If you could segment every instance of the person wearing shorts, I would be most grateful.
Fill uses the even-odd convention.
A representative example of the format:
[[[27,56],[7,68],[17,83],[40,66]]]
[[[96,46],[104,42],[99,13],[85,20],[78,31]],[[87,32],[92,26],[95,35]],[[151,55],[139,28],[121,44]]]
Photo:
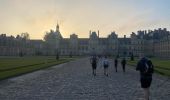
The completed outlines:
[[[115,72],[116,71],[117,72],[118,60],[117,56],[114,61]]]
[[[141,84],[141,88],[149,88],[151,86],[152,78],[153,77],[147,76],[142,76],[140,79]]]
[[[126,63],[126,59],[124,57],[121,62],[122,66],[123,72],[125,72]]]
[[[152,76],[154,69],[153,65],[151,61],[144,57],[138,62],[136,69],[136,70],[140,71],[140,78],[141,88],[145,89],[144,90],[144,92],[145,100],[149,100],[149,89],[151,85],[152,80]]]
[[[108,72],[109,62],[106,56],[105,57],[103,61],[104,73],[104,75],[108,76]]]
[[[91,59],[92,70],[92,74],[95,76],[96,76],[96,72],[97,64],[97,57],[95,56],[94,55]]]

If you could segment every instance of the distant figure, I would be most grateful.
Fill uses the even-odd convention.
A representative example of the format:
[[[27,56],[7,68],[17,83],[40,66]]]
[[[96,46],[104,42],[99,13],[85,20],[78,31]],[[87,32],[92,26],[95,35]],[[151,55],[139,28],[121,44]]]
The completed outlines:
[[[122,67],[123,71],[124,73],[125,71],[126,63],[126,59],[124,57],[121,62]]]
[[[90,61],[92,65],[92,73],[95,77],[96,76],[96,72],[97,64],[97,57],[96,56],[92,56],[92,59],[91,57]]]
[[[136,69],[138,71],[140,71],[140,78],[141,86],[144,90],[144,92],[145,100],[149,100],[149,90],[152,80],[152,75],[154,71],[154,67],[150,59],[149,61],[148,59],[144,57],[142,58],[141,59],[138,63]]]
[[[108,76],[108,72],[109,62],[106,56],[105,57],[103,61],[104,71],[104,75]]]
[[[103,67],[103,57],[101,55],[98,60],[98,66]]]
[[[114,61],[114,64],[116,72],[117,72],[118,61],[117,56]]]

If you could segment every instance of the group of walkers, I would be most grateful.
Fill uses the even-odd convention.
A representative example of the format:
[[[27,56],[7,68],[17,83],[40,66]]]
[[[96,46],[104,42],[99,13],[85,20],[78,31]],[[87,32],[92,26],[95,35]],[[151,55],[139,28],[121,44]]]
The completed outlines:
[[[125,71],[126,63],[126,59],[124,57],[121,62],[122,67],[123,71],[124,73]],[[117,70],[118,66],[118,58],[115,58],[114,63],[116,73],[117,71],[118,73],[118,68]]]
[[[97,66],[103,66],[104,70],[104,75],[108,76],[108,69],[110,65],[109,58],[108,60],[107,56],[102,57],[100,56],[101,57],[93,56],[92,56],[90,60],[90,61],[92,65],[92,73],[95,77],[96,75],[96,70]],[[126,64],[126,60],[124,57],[121,62],[122,67],[123,71],[124,73],[125,71]],[[118,58],[115,58],[114,62],[115,68],[116,73],[118,70],[117,71],[119,60],[118,62]]]
[[[137,71],[140,71],[140,78],[141,88],[145,89],[144,90],[144,94],[145,100],[149,100],[149,90],[152,80],[152,75],[154,71],[154,67],[151,61],[152,60],[150,60],[145,57],[141,57],[141,58],[138,62],[136,68]],[[91,60],[90,60],[92,65],[93,75],[96,76],[96,70],[98,63],[99,62],[102,67],[103,65],[104,71],[104,75],[108,76],[108,69],[110,65],[110,63],[107,57],[107,56],[102,57],[92,56]],[[122,65],[123,72],[125,72],[126,66],[126,60],[124,57],[121,61],[121,65]],[[114,62],[115,71],[118,72],[118,68],[117,70],[119,62],[118,58],[116,58],[115,57]]]

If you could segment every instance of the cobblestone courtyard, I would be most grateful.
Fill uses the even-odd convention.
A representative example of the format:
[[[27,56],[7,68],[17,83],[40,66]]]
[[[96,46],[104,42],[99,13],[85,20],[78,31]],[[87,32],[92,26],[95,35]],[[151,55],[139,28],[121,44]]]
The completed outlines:
[[[109,77],[103,76],[103,68],[100,66],[98,66],[97,71],[97,77],[92,76],[91,71],[91,67],[88,58],[83,58],[81,59],[56,66],[43,70],[27,74],[17,77],[1,81],[0,82],[0,100],[143,100],[143,93],[139,83],[139,73],[134,70],[133,67],[128,67],[126,73],[123,73],[119,63],[118,73],[115,72],[112,60],[111,65],[109,68]],[[160,76],[155,74],[153,77],[153,82],[151,88],[151,100],[169,100],[170,96],[170,81],[168,78]]]

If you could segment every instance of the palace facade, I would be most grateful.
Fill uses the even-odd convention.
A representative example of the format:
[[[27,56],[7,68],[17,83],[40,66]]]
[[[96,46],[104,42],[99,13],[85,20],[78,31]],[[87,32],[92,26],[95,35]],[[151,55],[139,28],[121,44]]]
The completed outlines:
[[[129,37],[124,36],[123,38],[119,38],[117,34],[115,32],[111,32],[106,38],[100,37],[100,35],[99,31],[95,32],[96,31],[89,31],[89,38],[78,38],[78,35],[74,34],[70,34],[70,38],[63,38],[62,35],[59,30],[59,25],[56,25],[56,31],[52,30],[46,34],[45,39],[46,40],[25,40],[19,37],[7,36],[5,34],[1,34],[0,37],[0,55],[3,56],[16,56],[22,53],[25,55],[57,55],[55,54],[64,55],[94,55],[92,54],[98,55],[125,56],[131,56],[132,54],[135,56],[139,56],[143,55],[147,56],[152,57],[170,58],[170,33],[166,28],[162,29],[161,28],[153,30],[143,31],[139,31],[136,33],[132,32],[131,36]]]

